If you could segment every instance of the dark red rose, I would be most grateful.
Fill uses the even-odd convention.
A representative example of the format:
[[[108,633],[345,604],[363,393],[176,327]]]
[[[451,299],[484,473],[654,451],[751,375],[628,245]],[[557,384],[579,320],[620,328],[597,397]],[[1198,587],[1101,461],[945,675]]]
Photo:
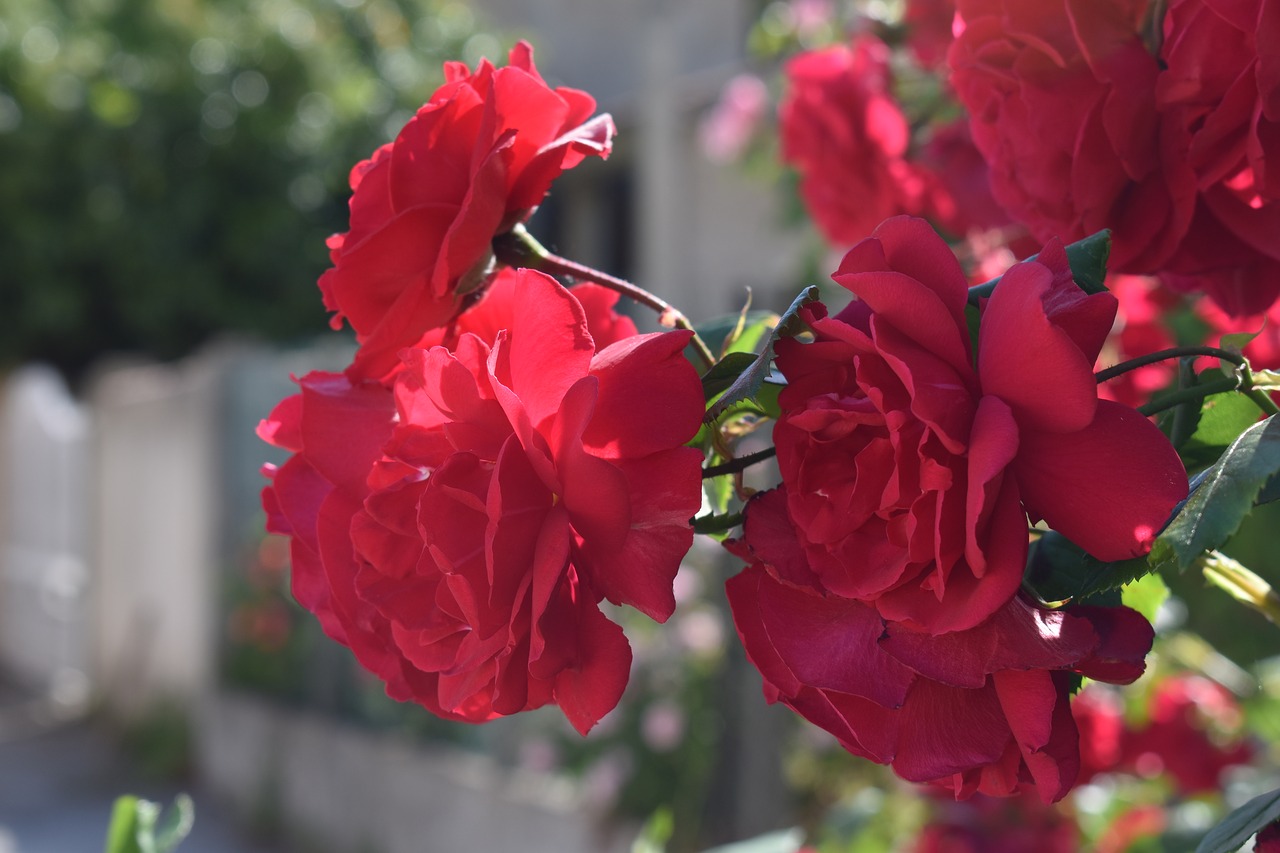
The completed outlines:
[[[1182,297],[1161,286],[1157,278],[1117,274],[1107,276],[1106,287],[1120,301],[1116,326],[1104,349],[1103,363],[1110,365],[1175,346],[1177,342],[1165,319],[1182,301]],[[1176,379],[1176,363],[1162,361],[1130,371],[1099,385],[1099,397],[1136,407],[1149,402],[1153,394],[1168,387]]]
[[[362,664],[385,680],[393,697],[417,702],[443,717],[477,722],[555,702],[579,731],[585,732],[617,703],[627,679],[632,654],[621,630],[597,607],[602,599],[636,607],[657,620],[667,619],[674,606],[672,580],[693,536],[688,521],[700,506],[700,452],[683,446],[698,429],[703,411],[702,383],[683,355],[687,331],[627,336],[597,351],[584,308],[571,293],[541,273],[518,270],[497,285],[493,304],[458,321],[494,337],[463,333],[451,345],[406,350],[393,387],[334,374],[312,374],[301,380],[302,394],[283,401],[259,431],[269,442],[295,451],[263,493],[271,530],[293,536],[294,594],[334,638],[349,645]],[[506,298],[508,283],[520,298]]]
[[[1067,699],[1071,672],[1123,684],[1140,676],[1153,634],[1149,624],[1135,610],[1085,607],[1054,611],[1038,608],[1017,595],[1006,600],[992,617],[971,629],[935,636],[883,618],[872,606],[822,590],[812,574],[805,576],[805,557],[787,516],[785,487],[758,495],[750,504],[742,541],[733,547],[752,564],[726,584],[735,624],[749,659],[763,675],[766,698],[781,702],[835,736],[849,752],[892,767],[905,780],[943,785],[962,798],[979,792],[1003,797],[1033,785],[1046,803],[1061,799],[1074,784],[1080,763],[1076,729]]]
[[[1187,156],[1200,192],[1189,239],[1168,265],[1167,282],[1180,290],[1205,290],[1231,315],[1262,313],[1280,294],[1280,249],[1274,236],[1280,232],[1280,168],[1267,168],[1280,154],[1280,3],[1273,0],[1173,0],[1165,20],[1161,56],[1164,66],[1156,85],[1157,106],[1191,136]]]
[[[944,242],[922,219],[889,219],[849,252],[833,279],[858,298],[833,318],[819,302],[804,310],[815,340],[784,339],[777,344],[777,364],[788,380],[774,437],[789,510],[809,565],[826,591],[873,604],[883,618],[937,634],[973,628],[1005,605],[1021,584],[1028,548],[1027,519],[1044,520],[1087,551],[1106,561],[1144,554],[1176,503],[1187,495],[1186,475],[1174,450],[1156,427],[1132,409],[1098,398],[1092,366],[1112,324],[1117,301],[1108,294],[1085,295],[1073,282],[1062,244],[1051,241],[1034,261],[1016,265],[1007,272],[984,307],[975,363],[964,313],[968,290],[960,266]]]
[[[1196,204],[1196,181],[1186,160],[1187,133],[1177,120],[1158,111],[1155,94],[1159,65],[1139,36],[1147,0],[957,0],[964,28],[950,51],[951,83],[969,113],[974,140],[990,165],[994,197],[1039,239],[1076,240],[1107,227],[1113,230],[1112,270],[1148,274],[1163,267],[1188,231]]]
[[[446,81],[396,137],[351,171],[350,230],[329,239],[332,266],[318,282],[336,329],[345,317],[362,345],[348,373],[354,379],[379,378],[396,365],[397,353],[432,328],[445,326],[461,309],[465,295],[481,286],[492,260],[491,240],[527,218],[543,199],[553,179],[588,156],[608,156],[614,127],[607,114],[590,120],[596,104],[586,93],[566,88],[549,89],[535,69],[531,47],[521,41],[511,52],[508,66],[496,69],[483,59],[474,73],[460,63],[445,64]]]
[[[866,236],[882,219],[901,213],[921,213],[925,188],[925,177],[906,160],[911,134],[908,122],[890,93],[889,47],[872,36],[860,36],[854,43],[800,54],[785,65],[788,89],[780,108],[782,159],[801,174],[800,192],[808,210],[821,231],[833,244],[846,246]]]

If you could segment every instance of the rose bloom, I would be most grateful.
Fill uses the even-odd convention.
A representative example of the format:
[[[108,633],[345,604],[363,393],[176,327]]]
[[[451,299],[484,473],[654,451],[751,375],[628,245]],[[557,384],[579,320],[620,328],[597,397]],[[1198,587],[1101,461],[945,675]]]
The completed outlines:
[[[398,350],[413,344],[426,329],[445,326],[463,307],[465,296],[482,285],[492,259],[491,240],[529,217],[542,200],[554,178],[589,155],[608,156],[614,127],[607,114],[590,120],[596,102],[586,93],[567,88],[550,89],[538,74],[529,45],[522,42],[511,50],[508,67],[495,68],[483,59],[474,73],[460,63],[445,64],[446,81],[395,138],[351,171],[350,229],[328,240],[332,266],[318,281],[335,329],[346,318],[362,346],[348,372],[352,379],[379,378],[396,366]]]
[[[1156,89],[1158,108],[1176,118],[1190,135],[1188,158],[1200,191],[1192,229],[1182,249],[1168,265],[1167,282],[1181,290],[1205,290],[1231,315],[1263,312],[1280,294],[1280,246],[1274,236],[1280,232],[1280,168],[1267,168],[1280,152],[1280,1],[1257,0],[1229,3],[1218,0],[1173,0],[1166,15],[1161,58],[1164,64]]]
[[[1101,561],[1144,555],[1176,504],[1187,495],[1187,476],[1173,447],[1151,422],[1127,406],[1099,399],[1092,366],[1112,324],[1117,302],[1109,293],[1087,295],[1075,285],[1061,243],[1050,242],[1035,260],[1015,265],[1004,275],[983,308],[975,358],[965,315],[968,285],[948,245],[921,219],[890,218],[848,253],[832,278],[858,298],[833,317],[820,302],[802,309],[814,342],[784,339],[776,345],[777,365],[787,379],[773,436],[789,513],[807,557],[826,591],[871,603],[883,618],[939,634],[973,628],[1005,605],[1021,585],[1028,549],[1027,520],[1044,521]]]
[[[808,211],[830,243],[846,246],[866,236],[882,220],[897,213],[921,213],[926,186],[924,176],[905,159],[910,143],[910,126],[890,93],[889,47],[872,36],[861,36],[852,43],[800,54],[785,64],[788,88],[780,109],[781,157],[801,175],[800,191]]]
[[[951,83],[968,111],[975,142],[988,161],[995,198],[1039,239],[1076,240],[1107,227],[1113,229],[1112,270],[1146,274],[1162,267],[1187,233],[1195,206],[1196,182],[1186,161],[1186,136],[1175,120],[1157,113],[1155,91],[1159,65],[1140,39],[1139,28],[1148,3],[1139,0],[957,0],[964,27],[950,51]]]
[[[829,591],[812,568],[789,520],[785,487],[757,495],[749,505],[742,540],[731,547],[751,565],[726,584],[734,621],[749,659],[763,676],[766,699],[781,702],[835,736],[850,753],[890,766],[902,779],[948,787],[960,799],[979,792],[1002,797],[1033,786],[1046,803],[1061,799],[1074,784],[1080,764],[1076,730],[1068,700],[1072,672],[1114,683],[1129,683],[1140,675],[1153,638],[1151,627],[1138,613],[1127,608],[1078,607],[1053,611],[1040,609],[1018,596],[1009,597],[989,619],[967,630],[934,636],[901,622],[888,621],[867,604]]]
[[[489,298],[458,321],[466,330],[447,346],[407,349],[393,387],[340,374],[313,373],[300,380],[302,393],[283,401],[259,429],[264,439],[294,452],[263,493],[271,530],[292,536],[294,596],[370,670],[386,681],[391,697],[415,701],[440,716],[474,723],[555,702],[578,731],[585,732],[616,704],[628,677],[632,654],[621,630],[598,609],[602,599],[633,606],[661,621],[674,609],[672,581],[693,537],[688,521],[700,506],[700,451],[684,447],[702,422],[703,398],[698,374],[682,355],[689,332],[632,335],[598,348],[587,311],[574,295],[540,272],[504,272]],[[627,327],[606,317],[604,336]],[[606,301],[590,290],[597,316]]]
[[[1248,763],[1254,756],[1253,748],[1238,736],[1243,719],[1238,702],[1224,687],[1203,677],[1189,674],[1166,678],[1159,683],[1149,698],[1146,725],[1130,733],[1125,742],[1124,767],[1147,777],[1163,772],[1170,775],[1184,796],[1219,790],[1221,773],[1228,767]]]

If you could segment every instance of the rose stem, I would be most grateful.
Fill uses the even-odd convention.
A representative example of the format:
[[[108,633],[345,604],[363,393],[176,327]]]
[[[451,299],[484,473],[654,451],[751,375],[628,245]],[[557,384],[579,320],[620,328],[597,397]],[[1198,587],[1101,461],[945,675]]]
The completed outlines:
[[[534,239],[522,225],[517,224],[512,230],[496,237],[492,244],[497,259],[511,266],[522,266],[555,275],[560,275],[595,283],[613,290],[658,313],[661,322],[695,332],[691,342],[705,368],[715,366],[716,359],[707,345],[698,335],[692,324],[684,314],[661,298],[631,283],[601,271],[553,254]]]
[[[776,455],[776,448],[770,447],[760,451],[730,460],[724,463],[703,469],[702,478],[706,479],[739,472],[753,464],[769,459]]]

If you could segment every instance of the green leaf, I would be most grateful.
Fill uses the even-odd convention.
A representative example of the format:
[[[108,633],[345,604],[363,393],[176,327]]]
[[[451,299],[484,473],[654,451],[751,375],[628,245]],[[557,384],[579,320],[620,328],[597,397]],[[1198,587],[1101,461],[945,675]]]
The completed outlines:
[[[1196,853],[1234,853],[1263,828],[1280,819],[1280,789],[1257,796],[1232,812],[1203,838],[1196,849]]]
[[[1149,621],[1153,622],[1160,607],[1168,598],[1170,591],[1161,576],[1155,573],[1146,575],[1124,586],[1121,592],[1121,600],[1123,604],[1139,612]]]
[[[108,830],[105,853],[171,853],[190,832],[194,821],[194,806],[190,797],[180,793],[161,821],[162,812],[159,804],[129,795],[119,797],[115,802]]]
[[[1157,537],[1149,559],[1153,566],[1175,564],[1181,570],[1186,570],[1204,550],[1220,547],[1234,532],[1251,510],[1268,480],[1280,470],[1280,421],[1273,416],[1246,429],[1223,453],[1216,463],[1204,473],[1204,477],[1164,531]]]
[[[1074,281],[1086,293],[1094,293],[1105,292],[1106,266],[1111,247],[1111,234],[1109,230],[1103,230],[1066,246],[1066,252]],[[979,298],[989,297],[1001,278],[997,277],[987,282],[969,288],[968,303],[976,305]],[[1025,259],[1031,261],[1038,259],[1038,253]]]
[[[194,823],[194,803],[187,794],[178,794],[175,799],[173,806],[165,813],[164,818],[155,828],[154,839],[156,853],[170,853],[189,835]]]
[[[713,423],[734,404],[755,396],[759,391],[765,379],[769,374],[773,357],[773,346],[778,338],[795,336],[803,330],[804,326],[798,315],[799,309],[804,305],[816,300],[819,294],[818,287],[808,286],[799,294],[771,332],[767,336],[754,360],[724,392],[721,398],[709,408],[704,419],[707,423]]]
[[[720,316],[697,325],[696,331],[713,353],[754,352],[768,333],[777,323],[779,318],[775,312],[759,310]]]
[[[670,809],[663,807],[654,812],[645,823],[632,845],[631,853],[664,853],[666,846],[674,831],[674,822]]]
[[[1190,436],[1178,449],[1186,467],[1191,471],[1213,463],[1247,428],[1258,422],[1259,412],[1257,405],[1246,395],[1232,391],[1209,396],[1202,402],[1198,423]]]
[[[730,352],[708,370],[702,377],[702,382],[705,400],[709,400],[732,385],[735,380],[750,366],[756,361],[755,357],[752,353],[738,352]]]
[[[137,811],[139,799],[131,795],[117,797],[113,806],[104,853],[140,853],[137,841],[138,816]]]
[[[1044,602],[1054,602],[1079,599],[1116,589],[1153,571],[1146,558],[1138,558],[1115,562],[1105,562],[1091,556],[1057,531],[1047,531],[1033,544],[1024,581]]]

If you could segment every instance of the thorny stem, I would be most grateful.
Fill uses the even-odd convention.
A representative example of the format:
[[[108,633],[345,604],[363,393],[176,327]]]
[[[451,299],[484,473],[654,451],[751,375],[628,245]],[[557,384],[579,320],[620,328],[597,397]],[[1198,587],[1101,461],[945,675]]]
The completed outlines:
[[[1102,383],[1132,370],[1168,359],[1191,356],[1202,356],[1215,357],[1239,365],[1245,364],[1245,359],[1238,353],[1211,346],[1182,346],[1162,350],[1129,360],[1097,372],[1095,376],[1097,382]]]
[[[702,478],[706,479],[739,472],[753,464],[769,459],[776,455],[776,448],[770,447],[760,451],[730,460],[724,463],[703,469]]]
[[[706,368],[714,366],[716,359],[709,348],[696,332],[692,324],[684,314],[661,298],[631,283],[604,272],[556,255],[545,248],[521,225],[516,225],[512,230],[496,237],[493,242],[493,250],[498,260],[513,266],[522,266],[550,274],[565,276],[584,281],[590,281],[613,290],[658,313],[661,322],[694,332],[691,343]]]
[[[692,525],[696,533],[709,534],[726,532],[743,523],[743,514],[738,512],[724,515],[708,515],[692,519]]]

